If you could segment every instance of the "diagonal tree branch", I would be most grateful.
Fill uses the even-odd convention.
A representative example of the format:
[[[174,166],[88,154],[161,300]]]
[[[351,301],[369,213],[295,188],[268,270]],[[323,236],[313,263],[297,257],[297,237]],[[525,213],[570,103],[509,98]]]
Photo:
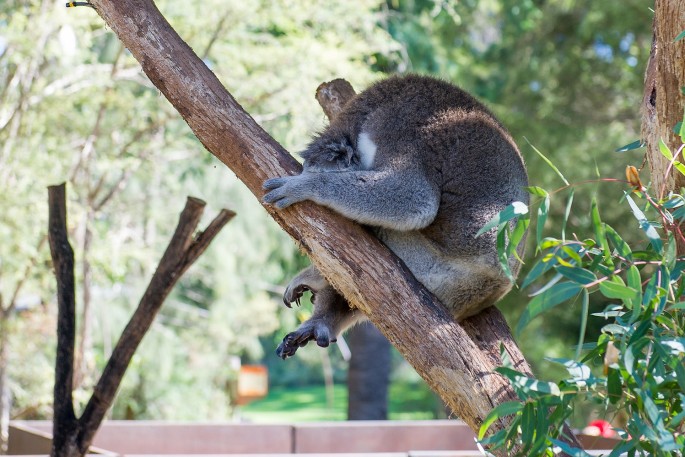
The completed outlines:
[[[197,198],[188,197],[186,205],[180,216],[176,230],[136,310],[122,333],[83,413],[79,420],[79,429],[77,441],[81,455],[86,453],[102,420],[112,404],[117,390],[134,353],[152,324],[164,301],[182,275],[205,250],[223,227],[236,214],[231,211],[222,210],[205,231],[193,236],[203,212],[205,203]]]
[[[493,308],[462,326],[453,322],[446,310],[413,276],[400,260],[358,225],[311,202],[304,202],[281,212],[265,207],[272,217],[296,240],[326,278],[353,304],[362,310],[455,412],[476,431],[493,406],[516,397],[507,380],[492,371],[499,363],[499,339],[503,340],[512,359],[521,371],[528,371],[528,367],[516,345],[499,311]],[[262,182],[269,177],[298,174],[301,168],[241,107],[161,15],[151,0],[91,0],[96,10],[138,61],[152,82],[179,112],[205,147],[231,169],[259,199],[263,196]]]

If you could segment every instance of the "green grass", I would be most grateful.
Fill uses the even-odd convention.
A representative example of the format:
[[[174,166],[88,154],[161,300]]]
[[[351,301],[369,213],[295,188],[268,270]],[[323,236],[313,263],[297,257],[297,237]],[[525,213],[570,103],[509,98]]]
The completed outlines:
[[[239,410],[242,418],[255,423],[275,423],[329,421],[341,421],[346,419],[347,411],[347,389],[345,385],[338,384],[333,387],[333,405],[327,405],[326,390],[324,386],[313,386],[286,388],[284,387],[272,388],[267,397],[244,406]],[[428,388],[421,384],[393,383],[390,388],[389,401],[389,419],[394,420],[413,420],[434,419],[438,403]]]

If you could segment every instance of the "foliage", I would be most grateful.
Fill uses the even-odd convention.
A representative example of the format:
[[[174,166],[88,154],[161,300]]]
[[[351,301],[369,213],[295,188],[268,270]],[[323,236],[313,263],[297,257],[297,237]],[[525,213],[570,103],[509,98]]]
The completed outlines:
[[[641,241],[630,244],[618,230],[602,220],[597,202],[591,201],[592,234],[564,236],[558,238],[542,236],[541,229],[536,232],[537,259],[522,283],[522,287],[532,289],[531,298],[516,327],[519,333],[536,317],[556,306],[581,302],[581,326],[575,358],[548,358],[550,362],[563,366],[569,374],[560,382],[548,382],[527,377],[507,363],[497,371],[511,381],[520,399],[500,405],[492,411],[481,429],[480,439],[495,420],[506,416],[510,421],[506,428],[484,439],[482,443],[511,450],[518,447],[518,456],[551,456],[555,445],[574,456],[589,456],[585,452],[573,449],[558,440],[564,422],[584,403],[590,403],[600,410],[602,415],[613,421],[620,440],[610,455],[672,456],[683,455],[685,447],[685,304],[681,301],[685,288],[685,258],[677,256],[678,246],[685,242],[680,226],[685,219],[685,198],[683,193],[657,197],[658,190],[644,188],[634,167],[627,167],[628,184],[633,188],[620,197],[624,208],[633,218],[632,230],[637,231]],[[548,215],[552,194],[538,187],[528,189],[538,200],[538,224]],[[585,343],[585,325],[593,318],[604,323],[597,341]],[[604,311],[588,316],[589,295],[599,295],[606,304]],[[673,155],[664,144],[662,151],[673,163],[684,147]],[[500,221],[499,233],[508,233],[509,225]],[[518,225],[530,216],[519,211]],[[602,370],[593,369],[598,364]]]

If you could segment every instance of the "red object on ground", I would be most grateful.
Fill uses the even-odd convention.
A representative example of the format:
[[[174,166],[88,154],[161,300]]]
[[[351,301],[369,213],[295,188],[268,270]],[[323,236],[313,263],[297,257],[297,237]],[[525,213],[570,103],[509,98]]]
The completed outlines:
[[[616,432],[608,421],[600,419],[591,421],[588,425],[583,431],[586,434],[593,436],[601,436],[607,438],[613,438],[617,436]]]

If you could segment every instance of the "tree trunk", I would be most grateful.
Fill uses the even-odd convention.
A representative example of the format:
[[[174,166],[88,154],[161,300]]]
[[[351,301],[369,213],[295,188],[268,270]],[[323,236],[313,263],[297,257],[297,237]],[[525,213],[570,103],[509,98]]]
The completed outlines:
[[[348,372],[348,420],[386,420],[388,415],[388,394],[391,366],[391,356],[390,345],[386,338],[371,323],[364,323],[352,328],[348,333],[346,338],[349,343],[352,356],[350,360]]]
[[[685,1],[656,0],[653,24],[653,42],[649,61],[645,77],[645,86],[642,110],[642,135],[647,147],[647,156],[650,168],[652,186],[659,197],[668,195],[670,191],[679,192],[685,185],[685,176],[676,170],[659,150],[659,141],[663,140],[675,156],[682,144],[680,137],[673,131],[676,124],[683,120],[683,110],[685,106],[685,96],[682,90],[685,85],[685,39],[673,41],[685,28]],[[685,255],[685,239],[678,236],[678,255]],[[676,159],[685,163],[684,157],[680,156]]]
[[[492,370],[500,364],[499,348],[501,343],[519,371],[530,371],[500,312],[492,308],[466,322],[463,326],[456,324],[442,305],[413,276],[403,263],[377,240],[358,225],[312,202],[304,202],[282,211],[265,207],[274,219],[297,241],[319,270],[350,303],[363,311],[425,380],[472,429],[477,430],[493,407],[503,402],[517,398],[509,382]],[[302,170],[297,162],[244,112],[215,76],[163,18],[151,0],[92,0],[92,5],[138,61],[152,82],[179,112],[206,148],[229,167],[260,200],[263,195],[262,184],[266,178],[297,174]],[[492,431],[501,428],[505,423],[501,421],[493,425]]]

